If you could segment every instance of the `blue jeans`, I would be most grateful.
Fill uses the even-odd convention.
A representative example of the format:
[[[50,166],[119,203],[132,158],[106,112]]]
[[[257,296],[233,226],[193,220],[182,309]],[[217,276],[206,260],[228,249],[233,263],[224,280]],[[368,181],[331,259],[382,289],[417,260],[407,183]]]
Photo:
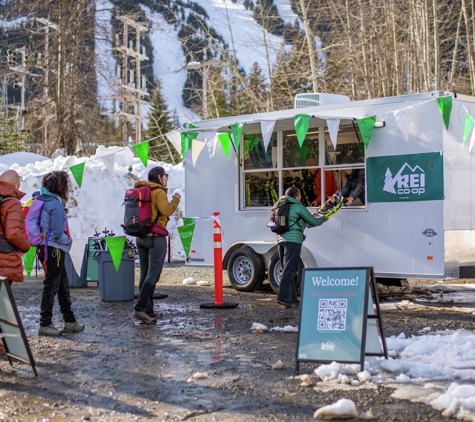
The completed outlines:
[[[134,309],[138,311],[142,311],[151,314],[153,311],[153,297],[156,285],[160,278],[167,250],[167,244],[166,237],[162,236],[145,236],[138,237],[136,243],[138,251],[140,266],[139,296],[135,304]]]
[[[285,302],[290,304],[295,302],[298,300],[297,295],[297,279],[300,261],[300,256],[302,244],[291,242],[284,242],[278,245],[279,256],[282,268],[283,269],[277,299],[278,301]]]

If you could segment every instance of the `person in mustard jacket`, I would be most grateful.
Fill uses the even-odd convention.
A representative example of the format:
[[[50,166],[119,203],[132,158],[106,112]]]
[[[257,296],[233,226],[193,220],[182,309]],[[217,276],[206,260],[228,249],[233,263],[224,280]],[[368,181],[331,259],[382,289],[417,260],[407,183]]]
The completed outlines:
[[[320,225],[327,221],[326,217],[315,218],[301,202],[301,193],[299,189],[295,187],[290,187],[285,192],[285,196],[290,203],[289,214],[288,218],[290,229],[284,233],[278,236],[277,242],[282,271],[281,278],[277,300],[278,304],[282,305],[289,308],[295,305],[298,306],[300,302],[297,297],[297,277],[299,266],[301,249],[304,238],[303,232],[307,225],[315,227]]]
[[[23,268],[22,257],[29,249],[31,245],[24,235],[25,224],[20,200],[25,194],[20,191],[20,177],[16,171],[12,170],[6,170],[0,176],[0,198],[3,199],[0,205],[0,275],[6,277],[11,282],[23,282]]]
[[[139,295],[134,307],[132,318],[140,322],[155,324],[158,317],[163,315],[159,312],[154,311],[153,304],[153,297],[156,285],[160,278],[167,250],[167,245],[166,236],[159,234],[160,230],[156,230],[152,229],[147,235],[141,237],[137,237],[136,243],[140,262],[140,272]],[[165,229],[170,216],[176,211],[181,197],[179,193],[175,193],[169,203],[167,193],[168,175],[163,167],[158,166],[151,169],[148,174],[148,181],[140,181],[135,184],[135,188],[146,186],[150,186],[151,194],[152,220],[157,222],[155,223]]]

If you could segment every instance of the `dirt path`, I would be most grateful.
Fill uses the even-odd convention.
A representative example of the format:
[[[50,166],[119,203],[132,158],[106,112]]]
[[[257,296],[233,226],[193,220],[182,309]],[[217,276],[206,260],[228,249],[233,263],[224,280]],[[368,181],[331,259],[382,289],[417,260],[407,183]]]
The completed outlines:
[[[97,285],[91,284],[86,288],[72,290],[73,306],[78,320],[86,325],[85,332],[53,338],[37,337],[42,278],[34,278],[12,287],[37,367],[39,378],[34,378],[28,365],[15,363],[13,371],[4,356],[0,356],[0,421],[129,421],[134,420],[191,421],[311,421],[316,409],[344,397],[354,400],[360,416],[356,420],[393,421],[442,421],[447,420],[429,405],[393,398],[394,389],[388,386],[368,385],[343,389],[330,389],[314,376],[315,388],[300,388],[300,380],[294,379],[295,357],[297,334],[275,331],[259,334],[250,330],[255,321],[271,327],[298,326],[299,309],[283,309],[277,305],[273,292],[238,293],[225,283],[225,302],[237,302],[240,306],[231,310],[201,310],[199,304],[213,302],[213,288],[209,286],[188,286],[181,284],[184,278],[192,276],[197,280],[213,281],[213,271],[189,269],[179,266],[170,266],[165,269],[158,291],[170,295],[165,299],[156,301],[155,306],[165,314],[156,325],[136,325],[130,318],[133,302],[100,302]],[[443,309],[425,308],[421,310],[389,310],[383,312],[385,335],[415,334],[427,325],[475,330],[472,316]],[[304,364],[299,372],[311,374],[316,365]],[[284,364],[284,369],[279,371],[271,368],[280,359]],[[188,380],[196,373],[206,373],[208,378]],[[58,309],[55,310],[55,325],[61,326]]]

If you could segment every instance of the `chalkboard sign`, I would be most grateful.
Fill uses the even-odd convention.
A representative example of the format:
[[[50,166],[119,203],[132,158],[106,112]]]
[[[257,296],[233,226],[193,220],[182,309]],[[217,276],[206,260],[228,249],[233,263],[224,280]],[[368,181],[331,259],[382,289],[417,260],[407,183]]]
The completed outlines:
[[[296,361],[298,370],[298,363],[306,361],[315,362],[323,362],[360,363],[363,367],[365,355],[387,356],[387,351],[379,308],[379,302],[372,268],[338,268],[304,269],[302,276],[302,287],[300,319]]]
[[[24,363],[30,364],[36,377],[37,375],[35,364],[18,311],[10,288],[10,282],[4,277],[0,277],[0,341],[4,347],[10,364],[13,365],[12,358]]]

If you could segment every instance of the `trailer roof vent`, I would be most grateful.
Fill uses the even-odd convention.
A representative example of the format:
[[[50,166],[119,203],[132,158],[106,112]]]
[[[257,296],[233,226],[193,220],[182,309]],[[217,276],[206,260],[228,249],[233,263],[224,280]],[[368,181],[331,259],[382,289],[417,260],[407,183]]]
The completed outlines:
[[[347,96],[337,94],[319,93],[306,93],[302,94],[296,94],[294,102],[294,108],[302,108],[315,106],[332,105],[334,104],[349,103],[351,99]]]

